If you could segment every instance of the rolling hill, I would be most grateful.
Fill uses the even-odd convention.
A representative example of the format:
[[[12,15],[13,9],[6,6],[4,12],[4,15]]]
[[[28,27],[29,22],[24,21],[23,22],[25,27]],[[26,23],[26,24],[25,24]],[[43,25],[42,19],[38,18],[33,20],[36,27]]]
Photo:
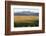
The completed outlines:
[[[19,16],[17,15],[22,16],[39,16],[39,13],[36,13],[28,11],[21,11],[23,12],[14,13],[14,16]]]
[[[30,27],[28,26],[33,27],[40,25],[39,24],[39,13],[36,13],[28,11],[21,11],[23,12],[15,13],[14,14],[14,27]]]

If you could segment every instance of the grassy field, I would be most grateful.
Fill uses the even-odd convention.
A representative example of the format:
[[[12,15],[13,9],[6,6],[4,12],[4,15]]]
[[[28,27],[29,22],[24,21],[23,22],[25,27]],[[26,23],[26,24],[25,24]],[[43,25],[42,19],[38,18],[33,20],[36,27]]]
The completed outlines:
[[[30,26],[31,27],[38,26],[39,22],[38,18],[39,20],[39,17],[37,16],[14,16],[14,27],[26,27]]]

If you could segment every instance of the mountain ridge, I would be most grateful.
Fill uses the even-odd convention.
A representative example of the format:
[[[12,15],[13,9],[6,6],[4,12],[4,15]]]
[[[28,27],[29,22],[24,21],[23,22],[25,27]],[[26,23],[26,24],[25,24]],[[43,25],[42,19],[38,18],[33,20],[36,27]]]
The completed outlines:
[[[28,11],[24,11],[22,12],[14,13],[14,16],[19,16],[17,15],[24,16],[39,16],[39,13],[36,13]]]

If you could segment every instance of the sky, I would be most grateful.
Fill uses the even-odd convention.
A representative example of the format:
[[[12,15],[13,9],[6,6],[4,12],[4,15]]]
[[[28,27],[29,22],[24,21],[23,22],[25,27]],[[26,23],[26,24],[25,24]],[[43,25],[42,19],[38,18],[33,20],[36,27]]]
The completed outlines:
[[[39,13],[39,9],[35,9],[34,7],[34,9],[26,8],[14,8],[14,13],[16,13],[24,11],[28,11],[36,13]]]

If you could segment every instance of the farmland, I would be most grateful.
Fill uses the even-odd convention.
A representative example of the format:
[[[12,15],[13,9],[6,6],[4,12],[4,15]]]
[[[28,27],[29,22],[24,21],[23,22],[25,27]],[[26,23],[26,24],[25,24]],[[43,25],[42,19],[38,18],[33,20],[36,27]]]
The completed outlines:
[[[26,27],[30,26],[31,27],[38,26],[39,22],[39,17],[37,16],[14,16],[14,27]]]

